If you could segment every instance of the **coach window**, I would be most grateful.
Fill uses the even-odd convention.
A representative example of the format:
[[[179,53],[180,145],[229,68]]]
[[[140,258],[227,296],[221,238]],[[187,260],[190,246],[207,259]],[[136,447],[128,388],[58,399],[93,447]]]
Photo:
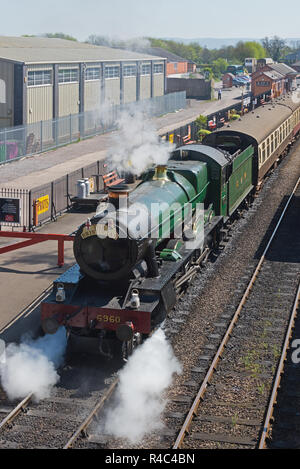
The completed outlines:
[[[262,147],[262,161],[264,162],[266,158],[266,146],[265,142],[263,142]]]
[[[267,141],[267,147],[266,152],[267,158],[269,157],[270,153],[270,138],[268,138]]]
[[[274,134],[272,134],[271,139],[271,155],[274,151]]]

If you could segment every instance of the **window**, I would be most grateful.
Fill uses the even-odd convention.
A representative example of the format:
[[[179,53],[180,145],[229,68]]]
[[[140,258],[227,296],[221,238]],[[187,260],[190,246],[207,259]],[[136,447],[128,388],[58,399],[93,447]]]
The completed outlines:
[[[120,76],[120,67],[118,66],[106,66],[105,69],[105,78],[108,79],[115,78],[119,78]]]
[[[63,69],[59,70],[59,83],[65,83],[78,82],[79,80],[79,70],[77,69]]]
[[[154,64],[154,73],[157,74],[163,73],[163,64]]]
[[[5,104],[6,102],[6,84],[4,80],[0,79],[0,102],[1,104]]]
[[[149,64],[143,64],[142,67],[141,74],[144,75],[150,75],[151,73],[151,65]]]
[[[264,162],[266,158],[266,143],[264,142],[263,141],[262,148],[261,162]]]
[[[28,85],[29,87],[33,86],[50,85],[52,84],[52,71],[50,70],[42,70],[38,71],[29,71],[28,74]]]
[[[271,139],[271,155],[274,151],[274,134],[272,134]]]
[[[100,78],[100,67],[94,67],[92,68],[87,68],[85,74],[85,79],[88,81],[95,80],[99,80]]]
[[[256,86],[262,87],[266,87],[270,86],[270,82],[266,81],[257,81],[256,84]]]
[[[123,71],[123,76],[125,77],[136,76],[136,71],[137,73],[136,67],[135,65],[132,65],[128,66],[124,66]]]

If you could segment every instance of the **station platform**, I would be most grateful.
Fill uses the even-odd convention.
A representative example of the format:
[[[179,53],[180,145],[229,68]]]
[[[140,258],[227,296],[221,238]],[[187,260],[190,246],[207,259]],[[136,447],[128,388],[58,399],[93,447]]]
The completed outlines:
[[[69,173],[77,170],[101,160],[105,160],[107,151],[111,146],[112,135],[118,132],[112,132],[102,135],[96,136],[92,138],[62,147],[55,150],[24,158],[18,161],[14,161],[1,166],[0,175],[0,188],[26,189],[30,190],[58,179]],[[206,101],[190,100],[187,108],[183,110],[165,115],[161,117],[152,119],[158,134],[162,135],[175,129],[186,125],[194,120],[201,114],[208,115],[230,106],[240,101],[241,95],[241,91],[234,87],[232,90],[224,92],[222,101]]]
[[[57,265],[57,242],[53,241],[46,241],[46,242],[1,255],[0,260],[0,331],[23,311],[34,299],[40,295],[42,291],[48,288],[56,278],[75,263],[73,252],[73,242],[65,242],[65,265],[61,269]],[[86,219],[91,217],[94,213],[70,213],[70,212],[58,218],[58,220],[43,226],[38,233],[72,234]],[[0,238],[0,247],[17,242],[19,240],[14,239]]]

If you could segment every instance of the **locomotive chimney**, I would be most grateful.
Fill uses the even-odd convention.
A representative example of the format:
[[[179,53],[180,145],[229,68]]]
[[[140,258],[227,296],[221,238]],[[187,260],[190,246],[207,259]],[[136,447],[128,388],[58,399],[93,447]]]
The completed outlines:
[[[109,201],[112,204],[118,209],[120,206],[120,199],[122,199],[122,203],[124,206],[124,200],[126,205],[127,205],[126,199],[127,201],[128,199],[130,190],[126,187],[123,187],[119,189],[115,188],[111,188],[108,193]]]

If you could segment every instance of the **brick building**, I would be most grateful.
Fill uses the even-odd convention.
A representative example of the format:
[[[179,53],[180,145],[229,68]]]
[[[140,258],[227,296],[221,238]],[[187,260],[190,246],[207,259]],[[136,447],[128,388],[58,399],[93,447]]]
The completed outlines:
[[[281,95],[284,91],[284,87],[285,83],[284,77],[279,73],[272,71],[259,71],[252,75],[251,91],[253,96],[256,97],[265,94],[271,95],[272,97],[276,97]]]
[[[268,94],[273,97],[277,97],[284,93],[284,92],[288,92],[295,88],[296,88],[296,79],[298,72],[294,69],[285,64],[281,63],[274,63],[270,64],[266,64],[263,68],[252,74],[252,85],[251,89],[253,96],[258,96],[262,94]]]
[[[227,73],[223,75],[222,80],[223,84],[223,88],[231,88],[233,85],[233,81],[235,77],[232,73]]]
[[[181,57],[166,50],[162,48],[156,47],[150,47],[139,51],[152,56],[162,57],[167,60],[166,73],[167,77],[171,75],[180,75],[185,74],[192,73],[196,71],[196,64],[189,60]]]

